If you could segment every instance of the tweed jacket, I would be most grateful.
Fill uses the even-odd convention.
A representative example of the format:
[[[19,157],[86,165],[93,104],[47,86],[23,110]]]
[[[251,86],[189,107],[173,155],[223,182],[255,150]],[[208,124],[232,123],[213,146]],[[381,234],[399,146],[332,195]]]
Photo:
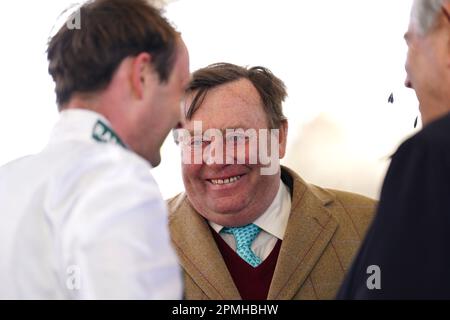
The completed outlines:
[[[322,188],[306,183],[294,171],[282,166],[281,179],[290,187],[292,203],[290,216],[268,294],[269,300],[282,299],[330,299],[334,298],[371,221],[376,204],[374,200],[352,193]],[[212,235],[207,221],[193,209],[185,193],[182,193],[168,201],[170,213],[169,226],[172,241],[184,272],[184,299],[241,299],[236,287]]]

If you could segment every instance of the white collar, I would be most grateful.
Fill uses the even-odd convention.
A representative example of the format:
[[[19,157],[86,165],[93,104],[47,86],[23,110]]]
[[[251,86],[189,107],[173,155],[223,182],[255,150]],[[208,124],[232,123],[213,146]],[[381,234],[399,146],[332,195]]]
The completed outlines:
[[[253,223],[259,227],[266,232],[272,235],[281,240],[283,240],[289,217],[291,209],[291,197],[288,189],[284,183],[280,180],[280,185],[277,193],[273,201],[263,214],[256,219]],[[218,233],[222,230],[223,226],[217,224],[211,221],[208,221],[211,227]]]
[[[59,119],[52,131],[49,144],[59,143],[60,142],[70,140],[77,140],[107,143],[114,143],[126,147],[124,144],[114,131],[109,121],[102,115],[93,111],[84,109],[70,109],[60,112]]]

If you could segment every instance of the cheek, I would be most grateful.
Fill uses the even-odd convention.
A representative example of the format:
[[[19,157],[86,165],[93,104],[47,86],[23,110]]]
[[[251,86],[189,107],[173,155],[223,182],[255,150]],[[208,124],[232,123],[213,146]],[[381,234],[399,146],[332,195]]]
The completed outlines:
[[[249,187],[251,187],[253,197],[261,199],[261,198],[265,198],[268,194],[271,194],[272,187],[279,179],[277,175],[261,175],[260,169],[256,169],[253,173],[249,183]]]
[[[180,109],[180,94],[170,93],[174,91],[170,91],[163,96],[165,97],[160,98],[160,101],[159,106],[162,113],[163,109],[165,113],[167,118],[180,118],[181,114]]]
[[[181,95],[176,95],[172,98],[171,103],[171,108],[172,106],[173,113],[180,117],[181,115],[181,102],[182,100]]]
[[[193,187],[198,186],[198,184],[202,182],[201,178],[200,177],[201,169],[202,165],[188,164],[182,164],[182,175],[185,186],[190,188]]]
[[[231,147],[224,148],[224,153],[226,156],[226,158],[233,158],[235,162],[234,163],[240,164],[261,166],[262,162],[265,164],[267,161],[267,157],[270,156],[270,140],[266,137],[255,136],[245,143],[240,143],[232,145]],[[264,139],[266,143],[260,143],[260,139]]]

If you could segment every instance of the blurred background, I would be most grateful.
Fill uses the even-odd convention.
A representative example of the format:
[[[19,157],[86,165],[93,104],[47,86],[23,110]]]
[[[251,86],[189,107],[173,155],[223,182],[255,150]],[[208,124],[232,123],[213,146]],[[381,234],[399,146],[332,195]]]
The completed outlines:
[[[294,169],[308,182],[321,186],[357,192],[377,199],[391,155],[402,141],[414,133],[413,124],[419,113],[417,100],[412,90],[404,88],[404,64],[407,48],[402,37],[407,28],[412,0],[393,1],[389,0],[326,0],[316,1],[294,0],[162,0],[157,3],[164,7],[165,15],[182,33],[190,52],[191,71],[215,62],[229,62],[247,66],[261,65],[267,67],[286,83],[289,95],[283,107],[289,120],[288,152],[282,163]],[[77,3],[67,0],[24,0],[6,2],[0,12],[0,37],[1,41],[0,78],[1,97],[0,110],[0,165],[22,156],[39,152],[45,145],[53,125],[58,117],[53,83],[47,71],[46,44],[49,38],[71,11],[59,16],[63,11]],[[172,197],[183,190],[180,168],[180,151],[169,136],[162,149],[162,164],[152,171],[165,198]],[[395,103],[387,103],[392,92]]]

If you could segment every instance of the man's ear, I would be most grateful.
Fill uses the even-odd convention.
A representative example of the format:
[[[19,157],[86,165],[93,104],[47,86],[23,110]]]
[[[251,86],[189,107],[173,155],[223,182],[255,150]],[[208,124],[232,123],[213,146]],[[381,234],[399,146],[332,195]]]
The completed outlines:
[[[140,100],[144,97],[144,93],[147,87],[148,81],[150,81],[150,72],[151,64],[150,66],[151,59],[151,55],[147,53],[141,53],[135,57],[132,64],[131,77],[131,85],[133,94],[136,98]]]
[[[280,159],[284,158],[286,151],[287,142],[288,128],[288,122],[287,120],[283,120],[281,123],[279,130],[279,155]]]

